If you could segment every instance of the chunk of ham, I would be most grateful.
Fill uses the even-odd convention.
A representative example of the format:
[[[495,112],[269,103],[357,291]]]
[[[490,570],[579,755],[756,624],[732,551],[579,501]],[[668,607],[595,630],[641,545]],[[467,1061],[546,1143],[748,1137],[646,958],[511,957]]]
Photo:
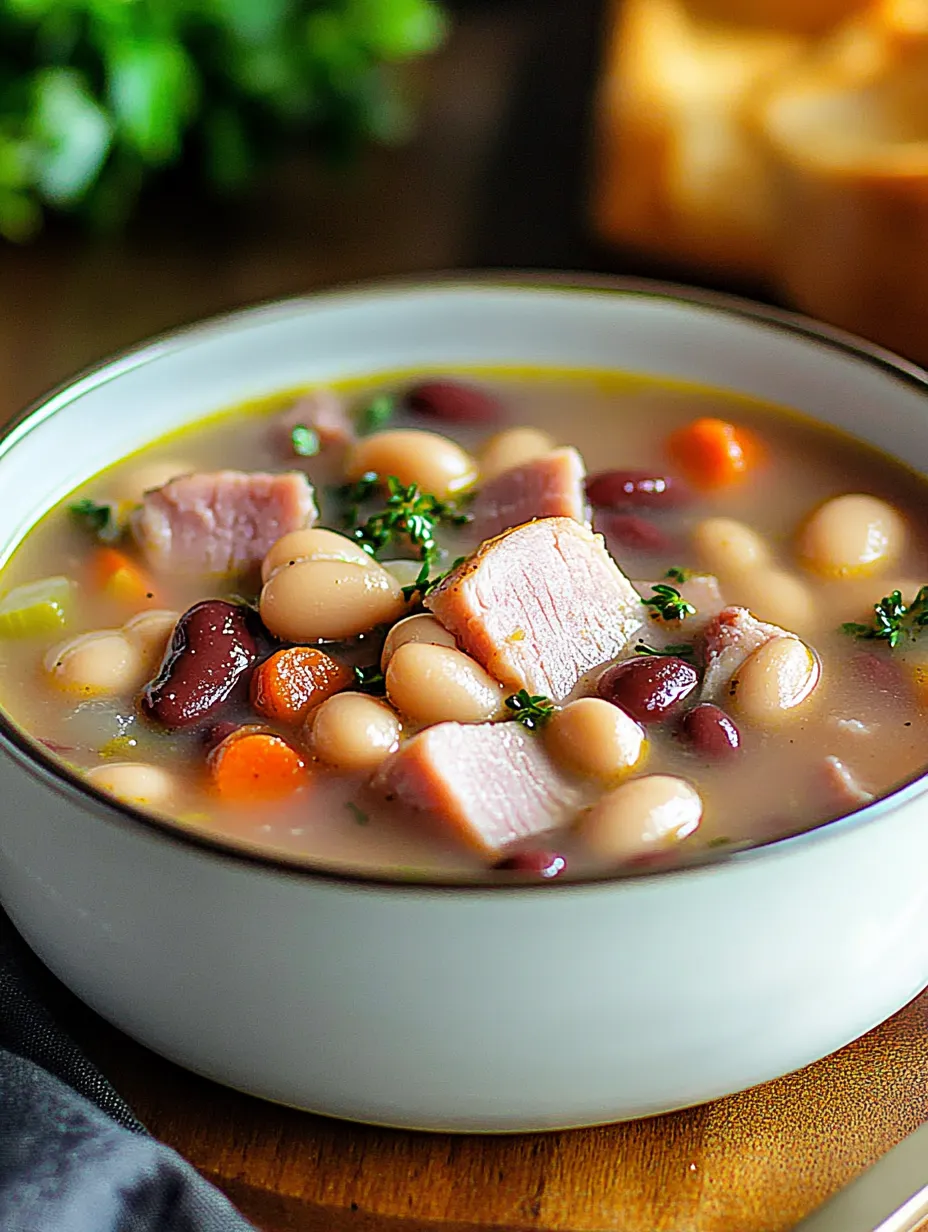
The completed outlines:
[[[291,407],[276,418],[274,425],[275,433],[284,456],[293,457],[292,434],[294,428],[304,426],[315,431],[323,448],[348,446],[356,440],[356,434],[353,421],[343,400],[335,391],[322,387],[306,393]]]
[[[503,472],[480,489],[472,505],[472,530],[481,539],[486,539],[534,519],[553,517],[568,517],[580,522],[587,522],[584,462],[575,448],[565,447],[556,449],[536,459]]]
[[[862,807],[874,799],[874,794],[862,786],[855,773],[838,756],[830,755],[825,758],[822,766],[821,781],[831,806],[846,811],[851,811]]]
[[[722,696],[726,686],[752,653],[772,638],[797,636],[778,626],[760,621],[744,607],[730,606],[723,609],[705,628],[706,667],[703,680],[702,699],[715,700]]]
[[[645,619],[640,596],[606,551],[601,537],[569,518],[547,518],[522,525],[481,545],[475,554],[452,572],[424,602],[460,645],[494,677],[515,690],[523,688],[561,701],[568,696],[585,673],[620,656]]]
[[[228,575],[256,568],[275,541],[288,532],[311,526],[317,517],[313,488],[301,472],[277,473],[222,471],[182,476],[144,495],[142,506],[133,519],[133,533],[149,565],[159,572],[199,572],[216,575]]]
[[[565,824],[583,803],[581,789],[558,773],[545,752],[543,740],[514,722],[463,724],[448,721],[428,728],[410,739],[382,765],[373,785],[401,805],[427,818],[429,823],[484,855],[494,856],[511,844]]]

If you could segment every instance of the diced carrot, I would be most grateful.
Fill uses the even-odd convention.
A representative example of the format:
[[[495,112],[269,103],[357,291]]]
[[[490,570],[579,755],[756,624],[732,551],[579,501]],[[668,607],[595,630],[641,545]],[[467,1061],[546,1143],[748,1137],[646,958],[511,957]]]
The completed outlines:
[[[213,749],[208,760],[213,786],[220,797],[229,802],[252,802],[281,800],[292,794],[308,782],[306,763],[300,753],[275,733],[246,728],[243,732],[234,732]]]
[[[96,588],[113,599],[128,606],[151,605],[156,604],[157,594],[150,578],[143,568],[122,551],[113,547],[102,546],[96,549],[91,561],[91,577]]]
[[[355,673],[347,666],[319,650],[311,647],[295,646],[276,652],[253,673],[251,684],[251,699],[254,709],[264,717],[287,725],[296,725],[302,722],[310,711],[336,693],[355,683]]]
[[[726,421],[710,417],[702,417],[672,433],[667,442],[668,455],[694,486],[706,489],[723,487],[742,479],[759,460],[760,452],[759,444],[753,433]]]

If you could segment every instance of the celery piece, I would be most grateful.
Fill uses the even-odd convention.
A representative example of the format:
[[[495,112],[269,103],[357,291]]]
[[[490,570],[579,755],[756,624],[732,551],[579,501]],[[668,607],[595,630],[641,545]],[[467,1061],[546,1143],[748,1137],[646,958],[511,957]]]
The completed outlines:
[[[16,587],[0,598],[0,638],[25,638],[53,632],[66,626],[70,613],[74,583],[64,576],[56,576]]]

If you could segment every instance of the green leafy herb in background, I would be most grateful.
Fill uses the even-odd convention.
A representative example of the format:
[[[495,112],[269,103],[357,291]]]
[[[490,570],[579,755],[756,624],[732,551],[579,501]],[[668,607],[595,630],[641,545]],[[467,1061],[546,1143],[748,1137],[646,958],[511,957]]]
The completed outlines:
[[[300,423],[291,430],[291,445],[294,455],[301,457],[314,457],[320,452],[321,444],[318,433],[313,429]]]
[[[182,165],[214,192],[230,195],[246,186],[266,160],[285,149],[304,148],[311,136],[329,153],[345,156],[368,140],[393,142],[409,131],[409,118],[396,67],[437,48],[447,25],[437,0],[0,0],[0,236],[24,241],[37,232],[46,210],[76,213],[99,226],[118,224],[130,215],[145,183],[166,169]]]
[[[906,605],[900,590],[895,590],[878,601],[873,608],[874,616],[870,625],[847,621],[842,626],[843,631],[860,639],[884,641],[893,649],[908,639],[917,637],[928,624],[928,586],[921,586],[911,605]]]
[[[529,730],[537,730],[545,725],[555,715],[555,705],[551,699],[542,695],[530,695],[527,690],[523,689],[505,699],[505,705],[511,712],[509,717]]]

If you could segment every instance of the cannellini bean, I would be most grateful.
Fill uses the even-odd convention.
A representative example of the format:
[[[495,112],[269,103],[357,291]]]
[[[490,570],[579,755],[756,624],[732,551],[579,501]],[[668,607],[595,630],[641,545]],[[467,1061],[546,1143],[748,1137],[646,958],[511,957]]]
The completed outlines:
[[[356,541],[335,532],[319,528],[309,528],[288,533],[276,541],[265,556],[261,572],[262,582],[266,583],[277,569],[304,560],[322,560],[351,561],[366,566],[373,559]]]
[[[649,775],[629,780],[604,796],[579,820],[578,831],[585,845],[597,856],[616,862],[622,862],[668,847],[692,834],[699,826],[703,811],[702,801],[696,789],[685,780],[670,775]]]
[[[407,610],[400,586],[394,577],[374,560],[364,564],[334,560],[305,560],[278,568],[262,589],[259,604],[261,619],[270,632],[284,641],[303,642],[344,639],[366,632],[377,625],[395,621]]]
[[[486,482],[512,468],[533,461],[551,451],[556,443],[548,433],[532,427],[516,427],[497,433],[486,442],[480,451],[479,460],[481,481]]]
[[[731,705],[743,717],[760,726],[777,726],[792,718],[818,685],[821,673],[819,660],[806,644],[797,638],[784,636],[770,639],[749,656],[729,684],[727,691]]]
[[[728,596],[731,602],[748,608],[759,619],[791,630],[806,632],[815,626],[817,615],[814,599],[809,587],[799,578],[783,570],[772,568],[760,568],[738,576],[728,584]]]
[[[153,670],[160,664],[174,629],[181,614],[170,610],[155,610],[140,613],[130,619],[123,627],[122,631],[124,635],[138,650],[144,661],[146,672]]]
[[[497,682],[475,661],[459,650],[443,645],[419,641],[407,641],[395,649],[386,670],[386,691],[391,703],[405,716],[417,724],[427,726],[446,721],[477,723],[487,721],[499,715],[503,708],[503,686]]]
[[[162,487],[173,479],[195,472],[198,468],[191,462],[180,459],[167,459],[142,464],[121,478],[118,497],[136,503],[140,502],[146,492]]]
[[[628,773],[640,763],[645,754],[647,743],[643,729],[631,716],[617,706],[599,698],[588,697],[571,702],[555,714],[544,729],[545,744],[552,758],[563,766],[578,773],[606,781],[615,780]]]
[[[456,641],[452,634],[432,615],[421,613],[402,619],[390,629],[384,644],[381,657],[381,668],[385,671],[395,651],[401,646],[410,642],[430,644],[456,648]]]
[[[814,511],[799,531],[797,547],[800,560],[810,570],[827,577],[844,578],[881,572],[900,558],[906,539],[906,526],[902,517],[892,506],[877,498],[863,494],[847,494],[829,500]]]
[[[364,694],[344,692],[329,698],[311,713],[305,729],[308,747],[316,758],[345,771],[371,771],[398,747],[401,725],[396,715],[387,704]]]
[[[86,696],[114,695],[130,692],[143,682],[146,672],[141,650],[120,631],[110,630],[84,634],[51,650],[46,657],[45,666],[52,683],[61,690]]]
[[[154,809],[168,808],[172,802],[175,790],[174,780],[166,770],[150,764],[125,762],[99,765],[88,771],[85,777],[92,785],[115,796],[124,802]]]
[[[373,434],[361,439],[351,450],[346,463],[346,475],[349,480],[358,480],[365,472],[375,472],[382,477],[395,476],[402,484],[417,484],[422,491],[444,499],[462,491],[472,485],[477,476],[477,465],[473,458],[450,439],[435,433],[414,429],[399,429]]]
[[[693,533],[693,542],[702,562],[711,572],[724,579],[752,570],[767,564],[770,558],[769,548],[761,536],[749,526],[734,519],[723,517],[711,517],[699,522]]]

